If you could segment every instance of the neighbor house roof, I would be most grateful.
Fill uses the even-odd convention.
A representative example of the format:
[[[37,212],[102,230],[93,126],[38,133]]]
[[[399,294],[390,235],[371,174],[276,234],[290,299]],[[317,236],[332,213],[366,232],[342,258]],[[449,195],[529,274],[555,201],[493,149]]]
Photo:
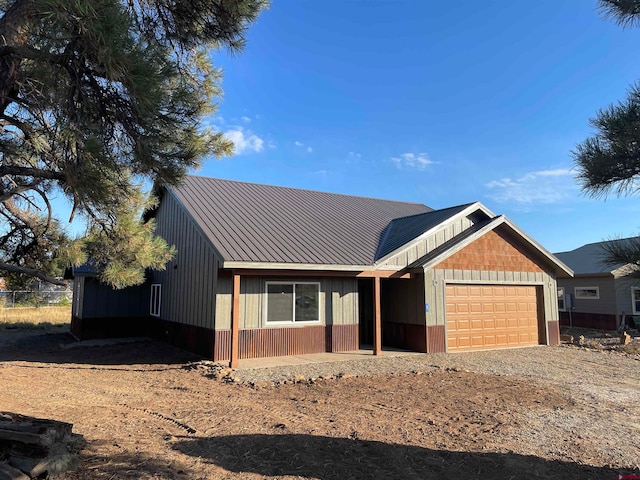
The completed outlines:
[[[170,187],[176,197],[227,262],[245,262],[344,265],[373,265],[383,233],[393,220],[434,211],[424,204],[393,201],[209,178],[188,175],[180,187]]]
[[[627,242],[631,240],[637,240],[637,237],[630,238],[597,242],[584,245],[571,251],[555,253],[556,257],[573,269],[576,275],[598,274],[611,273],[625,264],[605,264],[604,259],[606,252],[603,247],[610,243]]]

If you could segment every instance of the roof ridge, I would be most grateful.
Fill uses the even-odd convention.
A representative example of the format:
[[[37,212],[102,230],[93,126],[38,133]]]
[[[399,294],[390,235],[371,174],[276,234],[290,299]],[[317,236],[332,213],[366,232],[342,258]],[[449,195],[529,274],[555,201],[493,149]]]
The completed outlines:
[[[429,212],[424,212],[416,214],[400,217],[399,217],[392,219],[390,223],[391,223],[397,220],[407,219],[413,217],[435,213],[440,212],[447,210],[454,209],[462,207],[467,207],[480,202],[469,202],[471,203],[464,204],[460,204],[455,206],[438,209],[433,209]]]
[[[348,198],[354,198],[371,200],[387,202],[397,204],[417,205],[424,206],[431,209],[432,211],[436,211],[424,203],[416,202],[411,202],[372,197],[360,195],[353,195],[316,190],[304,188],[275,185],[237,180],[233,180],[199,175],[186,174],[185,177],[226,182],[232,183],[265,187],[302,192],[318,193],[327,195],[338,196]]]
[[[601,245],[612,242],[626,241],[636,239],[640,239],[640,235],[633,236],[622,238],[616,238],[604,240],[597,242],[592,242],[584,244],[571,250],[559,252],[554,253],[554,255],[569,253],[574,252],[582,248],[590,246]]]

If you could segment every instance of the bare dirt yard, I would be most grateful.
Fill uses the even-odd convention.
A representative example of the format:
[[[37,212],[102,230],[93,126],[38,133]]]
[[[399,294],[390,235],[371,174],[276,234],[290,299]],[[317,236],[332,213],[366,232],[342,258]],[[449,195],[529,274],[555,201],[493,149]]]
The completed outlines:
[[[87,443],[79,454],[79,467],[63,476],[68,479],[248,479],[271,478],[336,480],[351,479],[436,479],[471,478],[498,479],[615,479],[617,475],[640,476],[640,355],[567,346],[530,348],[446,355],[416,355],[282,368],[235,371],[231,380],[211,364],[161,343],[150,340],[110,345],[67,348],[74,342],[66,333],[35,332],[0,334],[0,410],[70,422]],[[297,376],[298,382],[281,380]]]

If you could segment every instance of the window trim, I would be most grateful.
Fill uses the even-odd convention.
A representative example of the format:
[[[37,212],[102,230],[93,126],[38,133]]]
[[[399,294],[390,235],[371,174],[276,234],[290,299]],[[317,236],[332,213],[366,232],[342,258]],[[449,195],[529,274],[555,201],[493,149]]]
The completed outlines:
[[[562,312],[566,312],[566,306],[565,287],[563,286],[557,286],[558,298],[558,310]],[[562,302],[562,309],[560,306],[560,302]],[[562,292],[560,297],[560,291]]]
[[[322,311],[320,298],[321,288],[321,282],[317,281],[298,281],[293,280],[289,281],[266,281],[264,288],[264,303],[263,326],[267,327],[274,326],[300,326],[317,325],[322,324]],[[293,285],[293,319],[290,321],[268,321],[268,289],[269,285]],[[295,306],[296,290],[295,285],[317,285],[318,291],[318,320],[302,321],[295,321]]]
[[[150,294],[149,315],[153,317],[160,317],[161,305],[161,295],[162,291],[160,283],[151,284]]]
[[[600,299],[599,290],[599,286],[584,286],[582,287],[574,287],[574,297],[575,299],[586,300],[596,300]],[[580,290],[587,290],[591,289],[595,290],[596,294],[595,296],[582,296],[578,294],[579,289]]]
[[[636,310],[636,299],[635,295],[634,295],[636,291],[640,292],[640,287],[633,287],[632,285],[631,289],[631,293],[632,311],[633,315],[640,315],[640,311]],[[640,294],[638,297],[638,301],[640,301]]]

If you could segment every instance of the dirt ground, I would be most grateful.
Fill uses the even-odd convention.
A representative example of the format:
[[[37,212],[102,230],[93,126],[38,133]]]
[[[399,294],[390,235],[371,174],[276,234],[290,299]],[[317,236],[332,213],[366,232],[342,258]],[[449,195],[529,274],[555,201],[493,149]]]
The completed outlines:
[[[379,359],[381,363],[394,361],[398,372],[350,376],[348,363],[341,365],[343,377],[300,382],[235,383],[206,377],[206,364],[192,364],[199,359],[161,343],[151,341],[67,349],[72,342],[68,334],[10,333],[0,339],[0,410],[70,422],[87,443],[80,452],[79,468],[64,475],[65,479],[248,479],[271,478],[336,480],[351,479],[431,479],[454,478],[517,479],[614,479],[618,475],[640,475],[640,356],[570,347],[545,347],[447,355],[419,355],[404,359]]]

